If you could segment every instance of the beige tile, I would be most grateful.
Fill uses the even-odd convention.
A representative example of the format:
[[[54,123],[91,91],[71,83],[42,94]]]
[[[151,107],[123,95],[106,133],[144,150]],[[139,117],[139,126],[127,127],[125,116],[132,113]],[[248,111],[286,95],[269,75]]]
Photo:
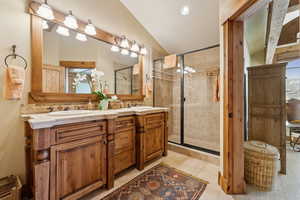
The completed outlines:
[[[205,180],[209,182],[205,191],[199,200],[296,200],[300,199],[300,153],[288,151],[287,158],[288,156],[288,161],[293,161],[288,163],[288,175],[277,175],[276,177],[274,186],[272,191],[266,192],[260,192],[254,186],[247,185],[247,195],[226,195],[218,185],[217,180],[219,168],[218,166],[205,161],[196,159],[182,154],[170,151],[168,156],[150,163],[143,171],[139,171],[136,169],[131,169],[116,179],[114,188],[110,191],[102,190],[98,190],[83,198],[85,200],[99,200],[107,194],[115,190],[145,171],[162,162],[166,163],[170,166],[190,174],[198,178]]]

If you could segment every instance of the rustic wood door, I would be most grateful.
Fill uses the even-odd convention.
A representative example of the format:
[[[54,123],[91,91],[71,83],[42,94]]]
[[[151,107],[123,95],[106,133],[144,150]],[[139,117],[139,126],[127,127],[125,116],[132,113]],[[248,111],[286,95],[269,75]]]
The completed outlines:
[[[158,156],[161,156],[163,152],[164,148],[164,123],[162,122],[158,122],[156,123],[147,124],[146,126],[145,137],[145,161],[151,160],[152,159]]]
[[[60,93],[64,93],[65,87],[64,89],[65,72],[65,68],[60,66],[57,66],[45,65],[44,64],[42,73],[43,87],[43,92]]]
[[[68,199],[77,199],[86,194],[106,184],[107,177],[106,164],[106,142],[103,135],[92,138],[58,145],[51,147],[51,178],[50,182],[51,186],[50,197],[51,200]]]
[[[265,142],[279,148],[281,158],[281,173],[286,173],[286,125],[285,127],[286,119],[286,106],[285,83],[286,64],[274,64],[272,65],[266,65],[248,68],[248,86],[249,90],[248,95],[248,100],[249,110],[248,115],[249,119],[248,126],[249,140],[257,140]]]

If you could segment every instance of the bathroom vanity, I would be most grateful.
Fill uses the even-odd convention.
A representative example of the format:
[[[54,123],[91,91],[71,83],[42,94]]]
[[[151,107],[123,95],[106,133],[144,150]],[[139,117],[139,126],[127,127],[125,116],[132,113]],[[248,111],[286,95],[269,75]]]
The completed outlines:
[[[78,29],[64,29],[69,34],[63,34],[60,30],[68,14],[61,11],[53,9],[54,19],[45,19],[38,13],[41,3],[33,1],[28,5],[31,16],[31,42],[32,56],[31,75],[32,79],[31,90],[28,97],[28,103],[34,105],[33,113],[41,105],[59,105],[57,110],[65,109],[59,104],[68,103],[75,110],[26,115],[21,116],[25,118],[26,136],[26,152],[27,184],[35,200],[66,200],[77,199],[94,190],[103,187],[110,189],[114,186],[114,176],[130,167],[136,167],[141,171],[144,167],[146,162],[167,154],[167,108],[137,107],[102,111],[77,109],[73,104],[79,103],[83,105],[89,102],[100,102],[94,92],[103,92],[108,97],[117,96],[123,103],[134,102],[144,103],[144,58],[145,52],[133,52],[131,48],[126,49],[134,56],[119,56],[113,49],[126,39],[122,36],[114,35],[104,30],[95,27],[96,34],[92,36],[87,34],[84,42],[78,40],[77,35],[85,32],[85,27],[91,23],[78,19]],[[127,40],[132,46],[136,42]],[[50,106],[47,112],[53,110]]]
[[[113,187],[114,183],[114,176],[119,173],[130,167],[135,166],[141,171],[144,167],[146,162],[167,154],[167,109],[163,108],[141,107],[127,108],[117,110],[99,111],[74,111],[74,114],[68,111],[57,112],[42,114],[24,115],[26,127],[26,151],[27,173],[27,183],[36,199],[44,200],[77,199],[94,190],[103,187],[109,189]]]

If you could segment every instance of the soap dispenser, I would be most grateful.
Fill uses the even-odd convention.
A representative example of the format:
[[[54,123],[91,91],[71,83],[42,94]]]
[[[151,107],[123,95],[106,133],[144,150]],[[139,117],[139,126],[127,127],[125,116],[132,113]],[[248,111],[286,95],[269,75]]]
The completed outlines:
[[[88,108],[88,110],[93,110],[94,107],[93,106],[91,99],[89,99]]]

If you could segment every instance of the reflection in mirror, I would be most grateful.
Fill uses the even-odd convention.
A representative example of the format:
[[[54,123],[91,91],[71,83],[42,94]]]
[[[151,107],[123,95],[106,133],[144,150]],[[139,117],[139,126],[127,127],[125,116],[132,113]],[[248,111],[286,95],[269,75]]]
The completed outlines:
[[[68,33],[64,32],[63,35],[58,29],[58,25],[50,22],[48,28],[43,30],[43,92],[58,93],[90,94],[94,91],[101,90],[107,94],[124,94],[128,95],[135,94],[140,94],[140,83],[141,81],[139,59],[130,57],[129,55],[122,55],[118,52],[111,52],[111,45],[87,36],[78,35],[75,31],[67,29]]]

